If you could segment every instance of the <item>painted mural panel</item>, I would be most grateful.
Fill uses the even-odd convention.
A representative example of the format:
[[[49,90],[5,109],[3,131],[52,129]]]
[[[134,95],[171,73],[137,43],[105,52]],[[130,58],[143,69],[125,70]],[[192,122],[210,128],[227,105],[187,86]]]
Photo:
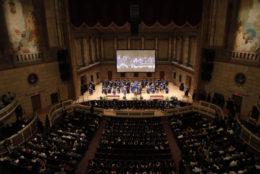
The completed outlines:
[[[39,51],[38,41],[35,22],[34,12],[35,11],[31,10],[24,11],[21,1],[22,0],[1,0],[3,1],[3,5],[5,16],[7,28],[9,36],[10,42],[12,45],[13,50],[15,54],[24,54],[29,53],[31,54],[40,52]]]
[[[235,43],[234,48],[235,51],[244,52],[256,52],[260,47],[260,0],[241,0],[240,9],[238,19],[238,27],[236,33]]]

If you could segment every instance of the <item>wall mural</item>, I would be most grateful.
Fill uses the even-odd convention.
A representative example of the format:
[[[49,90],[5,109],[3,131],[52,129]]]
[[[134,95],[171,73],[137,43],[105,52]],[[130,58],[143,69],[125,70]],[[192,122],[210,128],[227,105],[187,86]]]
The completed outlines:
[[[12,45],[13,50],[15,54],[25,54],[30,53],[28,54],[38,53],[39,51],[39,47],[35,22],[34,12],[33,10],[29,10],[25,11],[22,5],[21,0],[2,0],[3,2],[3,6],[5,15],[6,23],[10,41]]]
[[[240,9],[238,19],[238,27],[236,33],[235,43],[234,48],[235,51],[244,52],[256,52],[260,47],[260,0],[241,0]]]

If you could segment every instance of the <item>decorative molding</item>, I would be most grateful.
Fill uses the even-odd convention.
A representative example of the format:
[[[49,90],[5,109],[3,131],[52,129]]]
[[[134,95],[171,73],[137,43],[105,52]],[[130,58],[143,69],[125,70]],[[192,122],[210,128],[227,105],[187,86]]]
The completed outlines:
[[[196,24],[198,25],[193,26],[189,23],[187,21],[184,25],[180,26],[177,25],[173,22],[172,22],[167,25],[162,25],[157,21],[151,26],[146,25],[144,22],[140,22],[139,27],[139,33],[146,32],[171,32],[175,30],[179,30],[179,32],[194,31],[199,31],[201,24],[201,23]],[[82,24],[78,27],[77,27],[72,24],[70,24],[72,31],[77,32],[86,32],[90,31],[95,32],[101,31],[102,32],[126,32],[130,33],[131,24],[128,22],[127,22],[121,26],[119,26],[112,21],[108,26],[104,26],[102,25],[98,22],[93,26],[89,26],[85,23]]]

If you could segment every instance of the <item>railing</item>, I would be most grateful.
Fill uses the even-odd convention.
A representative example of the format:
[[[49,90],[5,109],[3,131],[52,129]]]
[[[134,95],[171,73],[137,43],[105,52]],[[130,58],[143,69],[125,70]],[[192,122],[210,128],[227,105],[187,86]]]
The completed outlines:
[[[259,137],[255,135],[248,129],[242,124],[238,117],[236,117],[236,119],[241,129],[240,130],[240,138],[252,148],[259,152],[260,152],[260,137]]]
[[[259,55],[257,53],[251,52],[237,52],[234,51],[230,52],[230,57],[234,59],[236,59],[248,61],[259,61],[260,59]]]
[[[150,117],[155,115],[154,111],[123,111],[117,110],[116,112],[115,110],[115,115],[118,117]]]
[[[10,140],[11,143],[9,147],[10,149],[14,149],[15,148],[21,144],[22,144],[30,138],[36,133],[38,129],[37,124],[37,116],[35,116],[32,121],[17,133],[6,139],[0,142],[0,155],[4,154],[4,153],[8,152],[8,150],[4,145],[4,143],[7,139]]]
[[[67,100],[52,106],[49,111],[48,116],[48,117],[50,121],[50,126],[52,126],[56,119],[62,114],[63,110],[67,110],[67,112],[72,112],[72,108],[73,104],[72,106],[73,101],[71,100]]]
[[[211,118],[215,118],[218,113],[218,115],[219,117],[224,118],[224,115],[222,109],[215,105],[204,101],[200,101],[199,103],[195,103],[191,105],[182,107],[178,107],[170,109],[168,109],[165,111],[165,115],[167,116],[183,114],[191,112],[197,112],[204,115],[210,116]]]
[[[199,105],[201,109],[200,111],[203,115],[203,113],[214,118],[217,115],[223,119],[224,119],[225,116],[222,109],[218,106],[214,104],[204,101],[199,101]]]
[[[42,60],[43,56],[43,54],[39,52],[40,53],[22,54],[16,55],[16,60],[15,58],[16,63],[26,63],[31,62],[38,61]]]
[[[4,120],[6,118],[14,112],[18,105],[18,103],[15,97],[12,102],[5,107],[0,110],[0,121]]]
[[[255,65],[259,66],[260,64],[260,57],[259,53],[251,52],[237,52],[233,51],[229,53],[229,57],[231,57],[231,61],[235,61],[243,63],[246,63],[251,65]]]

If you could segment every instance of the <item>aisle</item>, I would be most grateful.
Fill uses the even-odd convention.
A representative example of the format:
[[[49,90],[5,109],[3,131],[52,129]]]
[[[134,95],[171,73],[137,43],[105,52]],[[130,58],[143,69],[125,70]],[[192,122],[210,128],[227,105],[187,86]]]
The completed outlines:
[[[179,173],[179,163],[182,158],[181,152],[178,146],[171,129],[169,126],[168,117],[162,117],[162,123],[165,131],[167,135],[167,140],[168,138],[169,145],[171,152],[172,155],[176,165],[178,173]],[[190,174],[190,172],[186,167],[184,170],[184,174]]]
[[[88,163],[88,161],[94,158],[96,151],[97,148],[99,144],[100,139],[102,135],[103,130],[105,126],[106,122],[105,118],[103,116],[103,118],[96,134],[90,144],[87,151],[86,150],[85,154],[77,168],[75,173],[78,174],[86,174]]]

